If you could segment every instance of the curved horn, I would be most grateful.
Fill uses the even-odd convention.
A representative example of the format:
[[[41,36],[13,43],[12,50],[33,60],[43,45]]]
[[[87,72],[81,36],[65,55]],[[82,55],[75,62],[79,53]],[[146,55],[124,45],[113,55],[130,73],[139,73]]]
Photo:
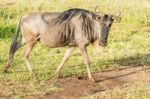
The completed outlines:
[[[120,10],[118,10],[115,16],[118,17],[120,17],[121,13]]]
[[[97,12],[97,8],[100,6],[97,5],[94,10],[94,12]]]

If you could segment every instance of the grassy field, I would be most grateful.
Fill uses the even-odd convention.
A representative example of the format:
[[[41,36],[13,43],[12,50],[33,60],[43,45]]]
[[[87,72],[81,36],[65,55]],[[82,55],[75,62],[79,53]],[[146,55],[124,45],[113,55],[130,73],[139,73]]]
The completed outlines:
[[[150,0],[96,0],[27,0],[29,1],[21,0],[0,0],[0,73],[0,96],[20,98],[23,98],[27,96],[31,96],[33,97],[39,95],[41,96],[50,91],[57,91],[62,90],[53,85],[53,79],[54,73],[58,64],[60,63],[66,48],[60,48],[50,49],[40,44],[36,44],[31,54],[30,59],[37,76],[35,77],[30,76],[22,57],[23,52],[23,48],[19,49],[15,56],[14,61],[9,73],[2,73],[3,66],[7,60],[9,47],[13,34],[15,30],[20,17],[25,14],[31,12],[50,12],[58,12],[63,11],[69,8],[83,8],[88,10],[93,11],[95,6],[99,4],[99,11],[102,12],[114,14],[119,9],[122,13],[122,21],[119,23],[114,23],[110,32],[108,45],[105,49],[100,47],[91,45],[88,47],[88,51],[91,63],[91,68],[93,73],[98,72],[109,69],[115,69],[121,66],[150,66]],[[78,49],[76,49],[72,56],[69,60],[65,65],[61,73],[63,77],[71,76],[75,75],[77,76],[86,73],[86,69],[82,61],[82,58]],[[126,87],[130,90],[126,91],[120,89],[119,93],[115,89],[107,93],[111,94],[117,95],[121,93],[128,95],[124,98],[131,99],[138,99],[139,94],[141,95],[145,94],[143,99],[148,99],[150,96],[150,85],[148,84],[144,85],[139,83],[138,88],[136,85],[132,87],[130,86]],[[132,92],[132,94],[129,93]]]

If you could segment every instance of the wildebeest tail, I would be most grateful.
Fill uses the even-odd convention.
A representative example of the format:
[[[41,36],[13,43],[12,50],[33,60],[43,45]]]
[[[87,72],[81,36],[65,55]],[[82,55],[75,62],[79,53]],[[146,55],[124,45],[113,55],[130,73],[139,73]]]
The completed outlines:
[[[15,54],[14,53],[20,46],[22,46],[21,42],[22,38],[22,36],[20,32],[21,29],[20,28],[21,20],[20,20],[17,26],[16,31],[14,35],[10,46],[9,55]]]

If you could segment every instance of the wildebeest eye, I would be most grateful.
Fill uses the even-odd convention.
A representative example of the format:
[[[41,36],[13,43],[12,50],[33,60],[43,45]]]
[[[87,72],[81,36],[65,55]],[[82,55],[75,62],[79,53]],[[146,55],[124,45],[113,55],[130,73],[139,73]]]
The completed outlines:
[[[114,18],[113,20],[112,17],[110,21],[113,22]]]
[[[98,19],[101,19],[101,16],[98,16]]]
[[[104,18],[107,18],[108,16],[109,15],[104,15]]]
[[[111,27],[112,24],[111,23],[107,26],[110,27]]]

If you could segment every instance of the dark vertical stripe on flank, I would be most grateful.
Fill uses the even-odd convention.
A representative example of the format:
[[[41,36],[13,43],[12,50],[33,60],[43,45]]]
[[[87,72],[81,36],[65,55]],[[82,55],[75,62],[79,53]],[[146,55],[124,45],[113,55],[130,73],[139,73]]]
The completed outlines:
[[[90,19],[87,15],[86,17],[84,16],[85,17],[81,16],[82,24],[82,30],[85,36],[92,42],[93,42],[94,38],[94,23],[92,19]]]
[[[93,16],[95,16],[95,14],[86,10],[80,9],[70,9],[68,10],[63,12],[59,14],[57,18],[55,19],[54,26],[55,24],[60,25],[62,26],[60,30],[62,39],[62,41],[66,43],[66,42],[70,43],[69,42],[74,39],[75,26],[74,28],[72,22],[71,24],[71,19],[76,16],[79,15],[79,21],[78,19],[79,23],[77,24],[81,25],[81,27],[82,31],[81,31],[85,36],[88,40],[89,39],[92,43],[95,37],[94,26],[94,21]]]

